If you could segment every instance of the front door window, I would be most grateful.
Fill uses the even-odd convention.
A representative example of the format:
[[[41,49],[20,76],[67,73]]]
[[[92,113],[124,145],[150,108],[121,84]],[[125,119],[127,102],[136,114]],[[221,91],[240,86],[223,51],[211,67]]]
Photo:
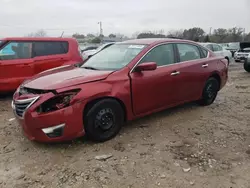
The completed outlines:
[[[1,49],[0,50],[0,60],[7,60],[24,59],[28,59],[32,57],[32,43],[30,42],[10,42]]]

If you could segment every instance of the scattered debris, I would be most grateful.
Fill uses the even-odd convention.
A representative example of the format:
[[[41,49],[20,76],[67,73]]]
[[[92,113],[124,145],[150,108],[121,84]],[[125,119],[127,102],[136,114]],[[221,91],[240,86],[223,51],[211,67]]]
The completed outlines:
[[[190,185],[194,185],[196,183],[194,181],[190,181]]]
[[[100,161],[104,161],[108,159],[113,157],[113,155],[111,154],[107,155],[104,155],[96,156],[95,159]]]
[[[185,172],[185,173],[190,171],[192,169],[190,168],[183,168],[183,172]]]
[[[161,179],[165,179],[166,177],[165,173],[164,175],[163,173],[160,177]]]
[[[15,120],[15,118],[11,118],[7,121],[11,122]]]
[[[25,174],[20,174],[22,175],[17,176],[16,180],[20,180],[25,178]]]

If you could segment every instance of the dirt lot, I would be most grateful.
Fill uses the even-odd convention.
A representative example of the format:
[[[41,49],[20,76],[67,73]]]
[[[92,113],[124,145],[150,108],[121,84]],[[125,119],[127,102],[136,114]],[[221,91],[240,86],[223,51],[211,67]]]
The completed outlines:
[[[101,144],[96,144],[80,139],[76,140],[71,143],[47,145],[31,142],[24,137],[20,128],[15,121],[10,107],[11,97],[1,98],[0,103],[0,187],[7,188],[46,187],[98,188],[102,187],[121,188],[151,188],[158,187],[169,188],[173,187],[180,188],[192,187],[203,188],[209,187],[214,188],[246,188],[250,186],[250,74],[243,71],[242,64],[231,64],[230,69],[230,78],[228,84],[220,93],[215,103],[208,107],[201,107],[194,104],[189,104],[155,114],[127,124],[119,136],[112,140]],[[107,160],[97,160],[95,156],[106,155]]]

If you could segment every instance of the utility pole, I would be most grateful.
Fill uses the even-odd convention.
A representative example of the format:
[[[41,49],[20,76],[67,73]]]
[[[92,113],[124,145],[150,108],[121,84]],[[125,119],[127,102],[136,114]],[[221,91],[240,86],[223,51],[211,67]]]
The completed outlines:
[[[212,27],[210,27],[210,31],[209,34],[211,37],[212,33]]]
[[[242,39],[244,43],[245,37],[245,28],[243,28],[243,36]]]
[[[102,22],[101,21],[99,22],[98,23],[100,27],[100,36],[103,35]]]

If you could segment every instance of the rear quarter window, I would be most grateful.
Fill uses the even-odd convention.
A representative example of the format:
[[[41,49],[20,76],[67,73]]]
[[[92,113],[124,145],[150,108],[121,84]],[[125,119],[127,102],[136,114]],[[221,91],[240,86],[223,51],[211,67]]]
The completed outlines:
[[[52,41],[46,42],[42,41],[40,42],[34,42],[33,45],[33,56],[36,57],[41,56],[56,55],[63,54],[67,54],[69,50],[69,46],[68,42],[64,41]]]

